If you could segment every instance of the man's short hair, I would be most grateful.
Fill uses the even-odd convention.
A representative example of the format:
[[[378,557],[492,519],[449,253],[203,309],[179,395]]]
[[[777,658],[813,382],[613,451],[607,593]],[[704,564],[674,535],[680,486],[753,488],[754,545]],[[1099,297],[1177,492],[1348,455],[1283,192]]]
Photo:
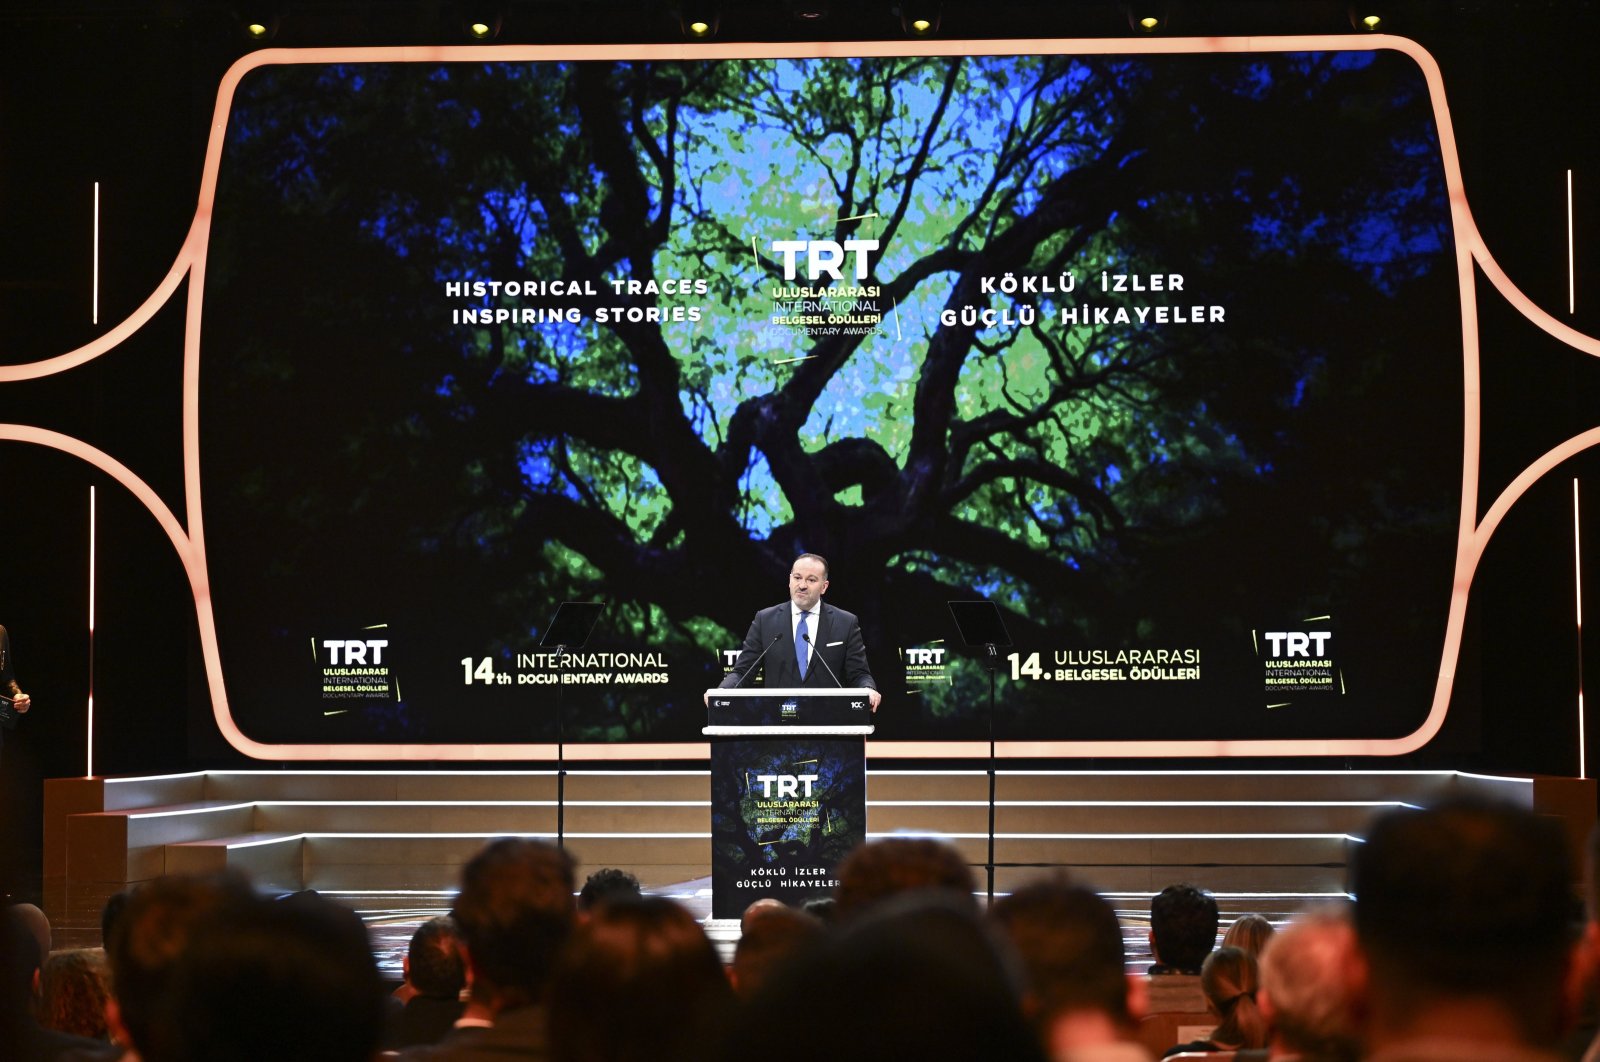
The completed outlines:
[[[798,1062],[824,1056],[832,1062],[875,1062],[900,1058],[931,1062],[1002,1059],[1008,1062],[1042,1062],[1043,1054],[1035,1033],[1021,1015],[1017,982],[996,937],[978,915],[976,905],[949,893],[900,896],[883,903],[776,971],[768,986],[735,1015],[729,1040],[732,1044],[760,1044],[759,1056],[767,1062]],[[826,1016],[827,1046],[820,1051],[814,1038],[773,1034],[792,1026],[800,1013]]]
[[[121,914],[114,922],[112,937],[105,943],[111,971],[112,989],[123,1025],[141,1056],[152,1057],[152,1038],[173,981],[178,962],[188,948],[196,928],[225,906],[245,902],[252,897],[248,884],[241,878],[233,876],[171,876],[156,879],[134,890]]]
[[[1155,953],[1159,963],[1185,973],[1198,973],[1205,958],[1215,947],[1219,918],[1218,906],[1212,894],[1188,884],[1176,884],[1163,889],[1151,902],[1151,929]]]
[[[1403,1013],[1434,999],[1467,996],[1499,1002],[1521,1027],[1526,1043],[1550,1046],[1559,1035],[1561,986],[1570,942],[1571,872],[1563,837],[1556,822],[1519,807],[1472,800],[1454,800],[1429,809],[1401,809],[1382,816],[1374,824],[1364,844],[1355,847],[1351,873],[1357,936],[1371,973],[1375,993]]]
[[[490,843],[463,867],[461,888],[452,913],[466,943],[474,979],[474,999],[494,999],[503,1010],[538,1002],[559,951],[569,936],[574,920],[574,866],[565,852],[542,842],[518,838],[503,838]]]
[[[829,579],[829,565],[826,559],[819,554],[807,552],[797,556],[791,566],[801,560],[813,560],[820,564],[824,570],[824,580]]]
[[[925,838],[889,838],[860,845],[847,856],[839,870],[839,882],[835,892],[840,920],[848,920],[889,897],[922,890],[947,890],[976,910],[976,884],[970,867],[957,849],[949,843]]]
[[[385,991],[374,961],[365,925],[353,911],[308,891],[279,900],[257,899],[221,906],[197,926],[188,950],[179,957],[173,987],[157,1037],[162,1046],[156,1057],[177,1062],[272,1062],[292,1058],[299,1062],[367,1062],[376,1055],[383,1026]]]
[[[1023,966],[1031,994],[1038,1003],[1041,1017],[1075,1011],[1097,1011],[1122,1024],[1130,1021],[1125,949],[1120,925],[1111,905],[1089,888],[1058,879],[1029,884],[995,903],[992,917],[1009,938]]]
[[[775,972],[826,938],[827,930],[819,919],[802,911],[780,904],[780,906],[764,911],[743,930],[737,943],[731,968],[736,990],[739,996],[747,999],[761,989],[773,976]]]
[[[0,908],[0,1031],[14,1035],[20,1032],[31,1019],[34,977],[42,965],[37,940],[22,917],[13,906]]]
[[[1260,985],[1270,1003],[1275,1034],[1292,1051],[1327,1059],[1355,1059],[1360,1047],[1356,1032],[1345,965],[1354,947],[1354,930],[1348,905],[1328,904],[1305,911],[1275,933],[1266,943],[1260,961]]]
[[[601,903],[624,897],[638,898],[642,893],[641,883],[635,875],[617,868],[602,868],[589,875],[578,895],[577,904],[579,910],[588,912]]]
[[[426,920],[414,933],[409,944],[407,958],[408,981],[423,996],[453,1000],[458,998],[466,982],[466,969],[460,934],[455,922],[446,915]]]
[[[650,1059],[656,1062],[685,1062],[711,1057],[708,1047],[724,1030],[734,1001],[725,970],[703,928],[688,911],[666,897],[644,896],[604,903],[575,931],[552,981],[549,1001],[551,1056],[574,1060]]]

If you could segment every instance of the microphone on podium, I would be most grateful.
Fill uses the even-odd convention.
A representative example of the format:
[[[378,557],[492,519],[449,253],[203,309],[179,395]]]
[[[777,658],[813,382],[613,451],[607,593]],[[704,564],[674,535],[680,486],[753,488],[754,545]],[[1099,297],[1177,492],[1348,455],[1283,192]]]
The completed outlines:
[[[808,646],[812,647],[814,659],[821,662],[829,675],[835,680],[836,687],[843,688],[842,684],[825,659],[818,649],[816,650],[809,633],[801,635]]]

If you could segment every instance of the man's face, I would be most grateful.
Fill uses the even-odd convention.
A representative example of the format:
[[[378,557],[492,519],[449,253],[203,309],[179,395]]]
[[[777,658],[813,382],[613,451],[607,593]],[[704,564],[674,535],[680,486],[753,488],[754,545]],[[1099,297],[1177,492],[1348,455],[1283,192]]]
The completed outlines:
[[[807,611],[814,610],[828,586],[828,581],[822,564],[809,558],[801,558],[796,561],[791,571],[789,582],[791,600],[799,609]]]

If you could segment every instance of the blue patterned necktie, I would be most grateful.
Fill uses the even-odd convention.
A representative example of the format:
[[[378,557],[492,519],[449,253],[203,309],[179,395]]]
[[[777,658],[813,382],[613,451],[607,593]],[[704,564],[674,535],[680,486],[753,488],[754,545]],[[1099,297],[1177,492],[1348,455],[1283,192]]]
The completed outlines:
[[[798,667],[801,679],[805,679],[808,667],[808,646],[806,642],[808,611],[801,611],[796,629],[795,646]]]

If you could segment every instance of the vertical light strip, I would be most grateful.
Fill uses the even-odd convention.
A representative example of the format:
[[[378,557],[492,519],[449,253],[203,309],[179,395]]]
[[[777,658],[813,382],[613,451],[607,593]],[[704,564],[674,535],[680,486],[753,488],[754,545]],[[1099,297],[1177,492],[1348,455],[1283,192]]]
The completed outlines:
[[[1577,704],[1578,720],[1579,778],[1586,778],[1586,726],[1584,706],[1582,605],[1581,564],[1581,530],[1579,500],[1579,480],[1574,476],[1573,483],[1575,561],[1575,602],[1578,658],[1577,662],[1578,690]]]
[[[100,278],[100,183],[94,182],[93,212],[92,265],[92,323],[98,325],[99,282]]]
[[[94,777],[94,664],[96,585],[96,488],[91,484],[89,502],[88,612],[89,654],[86,751],[86,777]]]
[[[1573,192],[1573,173],[1570,167],[1567,171],[1567,205],[1568,239],[1569,295],[1569,314],[1575,314],[1575,252]]]

